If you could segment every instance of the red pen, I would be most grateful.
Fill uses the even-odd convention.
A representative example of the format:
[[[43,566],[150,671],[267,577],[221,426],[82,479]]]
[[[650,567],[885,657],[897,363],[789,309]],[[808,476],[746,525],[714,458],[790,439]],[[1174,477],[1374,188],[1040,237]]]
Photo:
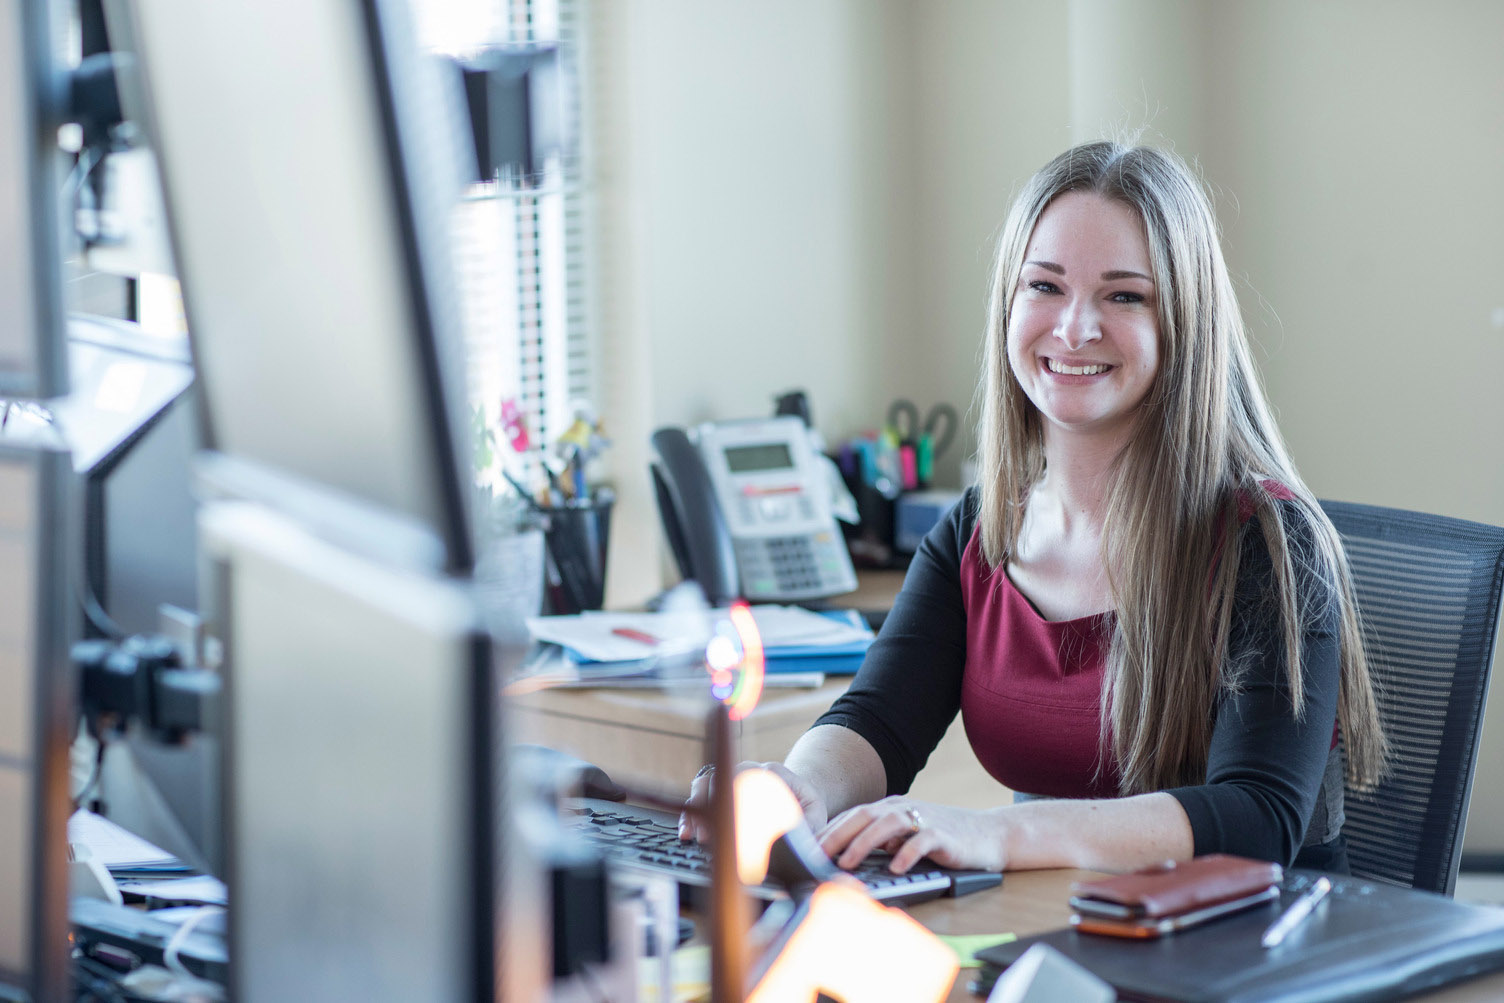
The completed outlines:
[[[612,630],[612,634],[650,646],[656,646],[661,643],[660,639],[646,632],[629,627],[617,627]]]

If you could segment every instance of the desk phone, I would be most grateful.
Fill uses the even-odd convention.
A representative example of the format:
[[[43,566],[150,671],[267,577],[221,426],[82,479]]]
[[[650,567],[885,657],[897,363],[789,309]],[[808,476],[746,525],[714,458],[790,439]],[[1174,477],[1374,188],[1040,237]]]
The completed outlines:
[[[795,416],[701,424],[690,436],[676,428],[659,429],[652,439],[659,458],[653,469],[661,514],[682,573],[699,581],[713,602],[739,595],[753,600],[798,600],[820,598],[854,590],[858,583],[843,537],[833,515],[824,458],[811,447],[807,427]]]

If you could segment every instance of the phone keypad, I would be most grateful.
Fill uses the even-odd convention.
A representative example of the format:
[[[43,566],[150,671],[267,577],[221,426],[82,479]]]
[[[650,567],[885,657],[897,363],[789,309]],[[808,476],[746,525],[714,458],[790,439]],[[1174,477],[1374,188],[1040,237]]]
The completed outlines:
[[[819,533],[812,536],[806,535],[738,541],[736,546],[744,587],[750,596],[799,598],[826,595],[842,586],[844,563],[836,547],[842,546],[833,533]]]

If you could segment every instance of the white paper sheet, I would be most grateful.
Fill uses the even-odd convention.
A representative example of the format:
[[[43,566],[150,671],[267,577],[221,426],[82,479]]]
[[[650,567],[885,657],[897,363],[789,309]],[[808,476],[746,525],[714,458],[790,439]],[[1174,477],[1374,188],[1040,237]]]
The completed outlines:
[[[173,855],[100,815],[81,808],[70,819],[68,825],[68,839],[71,844],[82,844],[88,848],[94,858],[109,868],[121,869],[177,866],[181,862]]]

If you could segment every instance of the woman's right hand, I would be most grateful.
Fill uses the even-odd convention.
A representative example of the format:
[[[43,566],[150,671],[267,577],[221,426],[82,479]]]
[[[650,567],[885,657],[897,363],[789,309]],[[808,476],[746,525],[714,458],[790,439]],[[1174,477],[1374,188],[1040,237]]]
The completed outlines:
[[[737,765],[737,771],[753,768],[765,769],[782,779],[794,794],[811,828],[817,832],[828,822],[828,811],[823,798],[811,784],[779,762],[763,762],[745,761]],[[703,808],[709,805],[711,791],[715,780],[715,769],[707,764],[692,781],[686,805]],[[679,835],[682,840],[707,841],[710,835],[708,826],[684,812],[679,820]]]

